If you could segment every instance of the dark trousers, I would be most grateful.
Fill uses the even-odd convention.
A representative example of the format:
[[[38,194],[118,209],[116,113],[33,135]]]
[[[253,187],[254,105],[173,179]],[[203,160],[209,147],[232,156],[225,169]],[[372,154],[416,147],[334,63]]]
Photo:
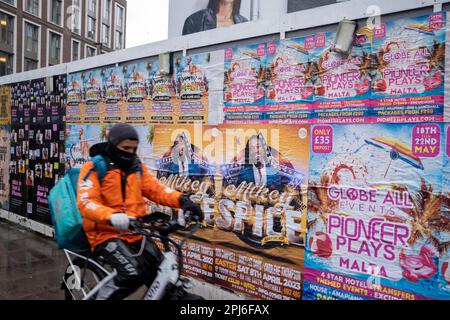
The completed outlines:
[[[94,254],[99,260],[117,270],[118,274],[114,279],[114,284],[117,288],[106,298],[109,300],[120,300],[125,298],[137,290],[140,286],[144,284],[148,287],[152,284],[157,275],[158,267],[162,261],[163,257],[161,252],[154,242],[149,239],[146,240],[144,251],[139,257],[132,257],[140,251],[142,243],[139,241],[131,244],[119,239],[110,239],[95,248]]]

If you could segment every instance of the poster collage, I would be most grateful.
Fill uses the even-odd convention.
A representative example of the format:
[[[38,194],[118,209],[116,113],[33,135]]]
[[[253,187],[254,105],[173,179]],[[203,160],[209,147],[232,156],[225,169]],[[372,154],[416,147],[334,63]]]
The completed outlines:
[[[10,185],[9,196],[9,211],[46,224],[51,224],[47,198],[50,190],[65,173],[64,165],[65,117],[65,98],[66,76],[54,77],[51,84],[45,79],[34,80],[13,85],[10,89],[11,101],[11,121],[9,135],[6,139],[10,145],[8,154],[9,164],[8,168]]]
[[[1,105],[0,130],[0,200],[1,208],[51,225],[46,199],[49,191],[67,169],[81,166],[88,161],[90,147],[106,141],[113,123],[126,122],[134,124],[140,139],[138,155],[160,181],[169,187],[189,194],[205,211],[205,224],[184,246],[185,274],[220,287],[261,299],[345,300],[349,299],[388,300],[450,299],[450,129],[445,116],[444,99],[447,21],[444,13],[386,22],[372,30],[359,29],[351,56],[344,58],[329,49],[335,34],[328,33],[228,49],[218,52],[173,57],[173,74],[162,73],[157,57],[67,75],[15,84],[1,89]],[[183,223],[183,216],[177,211],[148,201],[149,212],[162,211]],[[222,115],[216,126],[217,113]]]
[[[227,49],[225,55],[224,105],[226,122],[292,123],[305,124],[338,123],[342,124],[375,123],[443,122],[446,33],[446,13],[436,14],[387,22],[372,29],[364,27],[357,31],[352,52],[347,57],[331,51],[335,33],[322,33],[300,38],[281,40],[267,43]]]
[[[214,78],[213,73],[214,69],[223,71],[223,59],[213,53],[205,53],[183,57],[173,57],[173,72],[169,75],[162,71],[158,58],[151,58],[129,63],[68,75],[68,90],[67,119],[68,123],[87,124],[96,124],[126,122],[136,124],[187,124],[197,122],[208,123],[209,89],[208,79]]]

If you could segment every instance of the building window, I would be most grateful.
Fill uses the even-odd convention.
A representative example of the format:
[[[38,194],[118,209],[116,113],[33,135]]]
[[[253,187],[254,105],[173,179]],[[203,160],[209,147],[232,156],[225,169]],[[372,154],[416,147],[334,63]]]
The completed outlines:
[[[49,32],[49,61],[48,65],[50,66],[52,65],[56,65],[61,63],[61,49],[62,39],[61,35],[51,32]]]
[[[14,17],[8,15],[2,12],[0,12],[0,44],[3,46],[7,46],[13,49],[14,43]]]
[[[124,13],[124,9],[121,7],[117,5],[116,6],[116,28],[121,29],[123,29]]]
[[[123,36],[121,32],[117,30],[116,29],[115,42],[115,49],[120,49],[118,50],[122,49],[123,45],[123,41],[122,38]]]
[[[1,1],[6,3],[12,6],[16,6],[15,0],[0,0]]]
[[[24,71],[28,71],[37,69],[38,67],[38,61],[36,60],[25,58],[24,61]]]
[[[88,13],[90,14],[94,14],[92,15],[96,16],[97,10],[97,0],[88,0]]]
[[[72,1],[71,12],[71,16],[72,32],[79,34],[81,34],[81,0],[74,0]]]
[[[54,24],[61,25],[62,23],[62,9],[63,5],[62,4],[62,0],[51,0],[50,15],[51,22],[56,23]]]
[[[102,44],[108,47],[109,47],[110,43],[110,27],[108,25],[104,24],[102,24]]]
[[[87,3],[88,3],[87,8],[87,33],[86,37],[94,41],[97,41],[97,0],[88,0]]]
[[[115,35],[115,49],[122,49],[124,46],[123,40],[124,28],[124,8],[120,6],[116,5],[115,12],[115,30],[116,28]]]
[[[111,0],[103,0],[103,2],[102,9],[103,7],[102,14],[102,22],[108,25],[110,25],[111,15]]]
[[[96,55],[96,48],[90,47],[91,46],[86,46],[86,58],[92,57]]]
[[[76,61],[80,59],[80,43],[77,41],[72,41],[72,46],[71,61]]]
[[[25,11],[36,16],[40,16],[40,0],[25,0]]]
[[[7,52],[1,51],[0,52],[0,76],[3,76],[8,75],[13,73],[13,67],[14,59],[14,55]]]
[[[13,67],[15,50],[14,45],[15,41],[14,30],[14,17],[0,11],[0,76],[2,76],[13,73]]]
[[[111,32],[111,0],[102,0],[102,11],[101,38],[101,42],[103,46],[109,47],[111,46],[110,42]]]
[[[29,23],[25,23],[25,51],[32,54],[38,54],[39,40],[39,27],[36,26]]]
[[[95,40],[96,36],[96,20],[90,16],[88,16],[87,25],[88,23],[87,30],[87,38],[92,39],[90,40]]]
[[[39,59],[39,27],[29,23],[25,22],[24,27],[24,59],[25,57],[24,71],[32,70],[37,68]]]

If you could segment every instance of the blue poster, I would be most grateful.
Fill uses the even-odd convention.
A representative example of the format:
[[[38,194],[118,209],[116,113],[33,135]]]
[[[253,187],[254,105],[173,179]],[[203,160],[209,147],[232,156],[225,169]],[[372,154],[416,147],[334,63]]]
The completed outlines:
[[[386,125],[333,125],[313,126],[308,195],[308,232],[305,259],[305,270],[304,299],[352,299],[401,300],[442,299],[443,290],[439,290],[439,257],[442,252],[441,239],[450,234],[441,232],[449,226],[441,214],[442,167],[444,162],[444,126],[439,124]]]

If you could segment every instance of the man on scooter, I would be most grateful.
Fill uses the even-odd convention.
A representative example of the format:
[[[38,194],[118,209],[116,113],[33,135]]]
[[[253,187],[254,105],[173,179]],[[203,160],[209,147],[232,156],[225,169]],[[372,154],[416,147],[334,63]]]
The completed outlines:
[[[203,221],[203,214],[199,205],[195,204],[186,196],[161,184],[140,161],[136,154],[139,142],[138,132],[131,126],[127,124],[117,124],[109,131],[108,142],[95,145],[90,149],[90,157],[100,155],[104,158],[107,166],[107,173],[100,184],[97,172],[91,170],[94,166],[93,162],[88,162],[82,167],[78,184],[77,200],[79,209],[83,218],[83,227],[94,255],[98,257],[108,265],[117,270],[118,274],[114,281],[100,290],[96,299],[105,299],[118,300],[125,298],[134,292],[143,284],[149,286],[156,277],[159,265],[163,258],[161,253],[153,241],[147,240],[142,255],[135,257],[141,247],[142,236],[121,235],[129,229],[130,220],[144,217],[148,214],[144,197],[160,205],[183,209],[185,213],[189,213],[192,219]],[[186,292],[186,300],[191,298]]]

